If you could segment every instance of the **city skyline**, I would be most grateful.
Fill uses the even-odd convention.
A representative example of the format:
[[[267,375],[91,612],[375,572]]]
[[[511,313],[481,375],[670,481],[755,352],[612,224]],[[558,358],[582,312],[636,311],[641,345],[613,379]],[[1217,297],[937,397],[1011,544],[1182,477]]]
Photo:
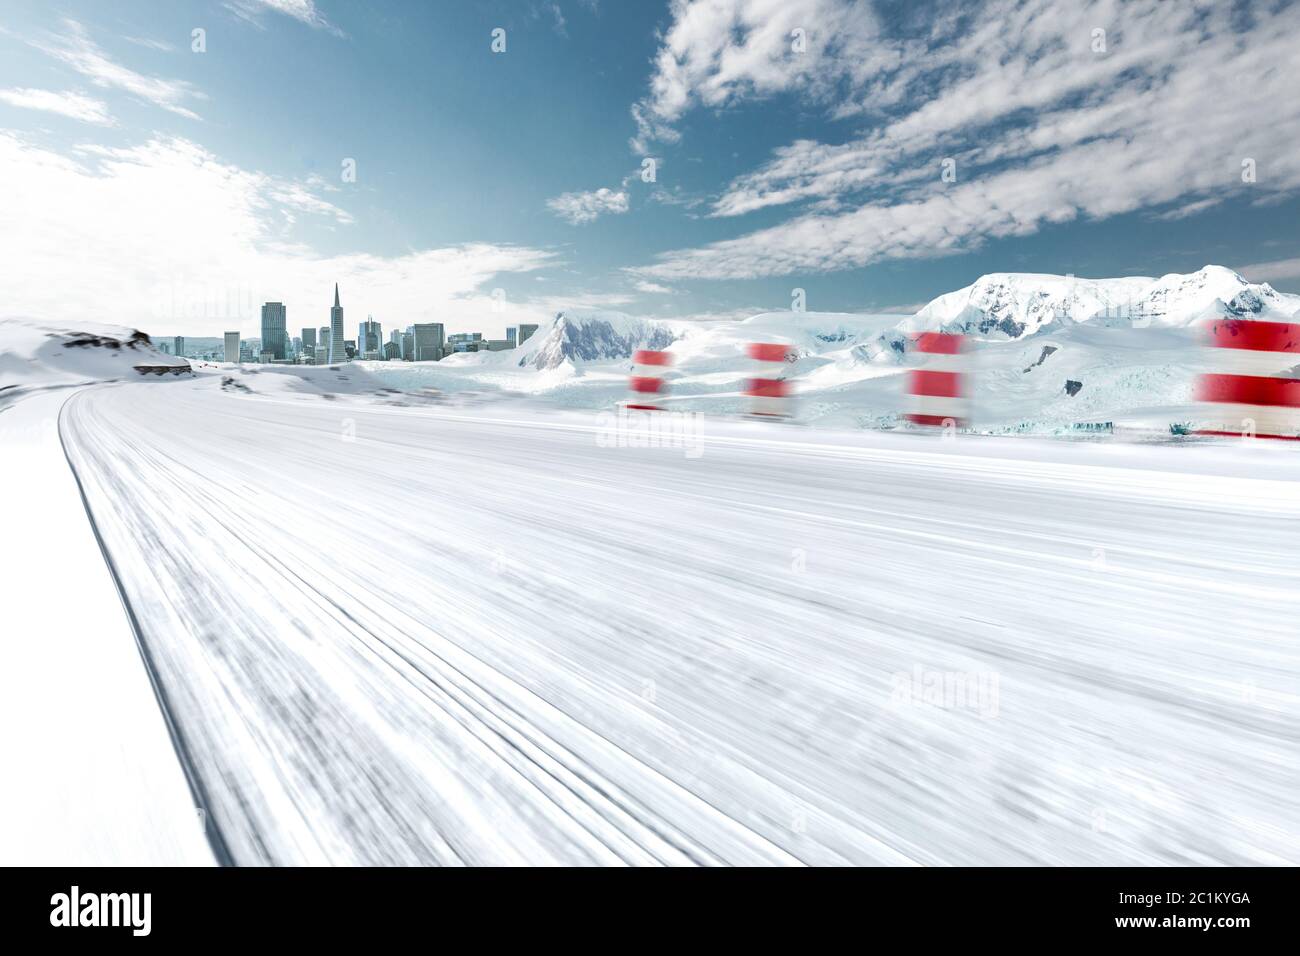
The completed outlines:
[[[302,327],[298,336],[290,335],[286,308],[281,302],[267,301],[261,305],[260,335],[245,336],[241,330],[226,329],[219,335],[174,336],[166,343],[158,336],[163,351],[180,356],[239,363],[333,364],[354,361],[438,361],[455,351],[499,351],[513,349],[530,338],[539,326],[533,322],[507,327],[501,339],[485,338],[481,330],[469,330],[448,334],[444,322],[407,323],[390,329],[389,342],[383,340],[383,324],[370,315],[359,324],[357,339],[346,338],[346,322],[339,285],[335,283],[329,326]],[[220,343],[206,350],[194,343],[210,340]],[[317,348],[326,349],[325,362],[318,361]],[[338,342],[342,355],[333,348]]]

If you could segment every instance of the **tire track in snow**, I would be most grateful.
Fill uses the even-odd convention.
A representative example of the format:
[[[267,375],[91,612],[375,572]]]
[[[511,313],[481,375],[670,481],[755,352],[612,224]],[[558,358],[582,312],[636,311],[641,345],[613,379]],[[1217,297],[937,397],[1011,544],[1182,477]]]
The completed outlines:
[[[250,537],[251,524],[221,500],[230,500],[230,492],[160,451],[136,445],[123,447],[115,457],[119,463],[129,456],[136,467],[148,472],[156,490],[160,481],[171,485],[177,494],[200,507],[204,522],[223,529],[241,547],[261,561],[263,570],[278,577],[316,606],[326,608],[352,639],[367,645],[405,682],[486,746],[503,765],[501,772],[514,771],[617,859],[629,864],[645,862],[715,864],[722,860],[590,768],[583,767],[569,750],[526,721],[515,708],[425,646],[418,662],[412,644],[392,622],[379,617],[384,633],[357,618],[326,594],[329,585],[337,585],[326,572],[315,585],[288,564],[307,555],[270,554]],[[767,842],[666,779],[663,783],[678,790],[680,799],[692,802],[746,842]],[[90,418],[81,432],[89,447],[98,444],[93,437],[111,434],[113,429]],[[797,860],[767,843],[769,862]],[[655,774],[625,753],[621,758],[643,768],[640,772]],[[108,458],[101,458],[101,469],[113,468]]]
[[[82,393],[76,393],[59,408],[57,431],[64,456],[76,484],[87,518],[129,622],[146,672],[195,804],[195,808],[204,814],[204,833],[218,865],[227,866],[235,864],[225,837],[211,810],[213,804],[193,758],[190,745],[180,725],[143,634],[138,617],[122,581],[121,575],[104,539],[88,499],[82,479],[69,453],[64,431],[65,413],[69,404]]]

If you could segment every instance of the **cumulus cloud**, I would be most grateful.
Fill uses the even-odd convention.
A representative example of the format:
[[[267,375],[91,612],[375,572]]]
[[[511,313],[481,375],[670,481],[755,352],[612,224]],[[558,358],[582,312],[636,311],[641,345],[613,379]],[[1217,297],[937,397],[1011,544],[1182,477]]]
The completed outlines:
[[[115,122],[104,102],[75,92],[67,91],[61,92],[28,88],[0,89],[0,101],[21,108],[50,112],[96,125],[111,126]]]
[[[653,141],[674,142],[680,137],[674,126],[692,107],[719,108],[744,100],[797,89],[810,98],[830,102],[842,81],[856,87],[881,71],[897,66],[902,52],[895,46],[878,43],[879,26],[869,6],[850,0],[673,0],[670,9],[671,23],[656,54],[649,93],[632,107],[638,131],[632,147],[643,153]]]
[[[346,222],[348,214],[312,193],[308,185],[290,183],[224,162],[194,142],[178,138],[159,138],[128,148],[83,147],[73,157],[57,153],[0,130],[0,167],[24,185],[0,205],[0,258],[9,274],[25,277],[6,291],[5,312],[74,321],[89,318],[175,334],[212,335],[238,328],[255,335],[258,308],[265,299],[286,302],[292,326],[316,326],[326,322],[334,282],[340,282],[346,305],[372,313],[386,324],[403,325],[426,319],[495,322],[536,319],[539,310],[524,303],[502,305],[491,297],[491,286],[510,274],[530,273],[554,262],[553,252],[524,246],[472,243],[389,256],[355,253],[324,255],[291,240],[279,215],[286,209]]]
[[[625,214],[629,208],[629,195],[624,189],[616,191],[603,187],[593,191],[564,193],[547,201],[546,205],[558,216],[571,224],[577,225],[593,221],[603,214]]]
[[[90,37],[82,25],[74,20],[64,20],[65,33],[29,42],[36,48],[62,62],[89,79],[98,87],[119,89],[171,112],[192,119],[198,119],[197,114],[182,104],[188,100],[206,98],[186,81],[144,75],[117,63],[107,56]]]
[[[945,255],[974,248],[991,238],[1030,234],[1047,224],[1150,209],[1169,219],[1194,214],[1228,200],[1256,202],[1300,191],[1300,102],[1288,91],[1300,6],[1258,8],[1109,0],[1065,4],[1051,0],[998,0],[884,28],[870,12],[847,0],[795,0],[782,6],[778,27],[808,22],[811,60],[792,59],[758,18],[769,6],[759,0],[677,0],[647,97],[638,106],[644,136],[677,122],[693,107],[737,103],[780,90],[799,90],[833,117],[869,119],[869,131],[839,144],[797,139],[728,185],[712,204],[711,215],[726,218],[782,206],[796,210],[785,223],[698,248],[671,251],[640,272],[662,278],[733,278],[860,267],[883,259]],[[848,53],[867,45],[876,52],[858,63]],[[1245,160],[1258,168],[1255,182],[1242,181]],[[944,160],[950,160],[955,181],[941,181]]]

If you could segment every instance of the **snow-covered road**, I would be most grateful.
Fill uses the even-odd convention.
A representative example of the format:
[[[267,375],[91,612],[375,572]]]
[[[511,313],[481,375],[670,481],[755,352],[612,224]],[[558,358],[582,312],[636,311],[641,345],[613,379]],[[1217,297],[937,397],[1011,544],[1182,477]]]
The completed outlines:
[[[452,863],[1021,864],[1300,863],[1300,648],[1300,496],[1295,449],[1132,447],[828,432],[744,422],[709,422],[692,448],[617,448],[605,419],[502,402],[474,407],[418,407],[222,391],[217,376],[189,382],[106,385],[77,394],[64,409],[64,436],[232,855],[240,863]]]

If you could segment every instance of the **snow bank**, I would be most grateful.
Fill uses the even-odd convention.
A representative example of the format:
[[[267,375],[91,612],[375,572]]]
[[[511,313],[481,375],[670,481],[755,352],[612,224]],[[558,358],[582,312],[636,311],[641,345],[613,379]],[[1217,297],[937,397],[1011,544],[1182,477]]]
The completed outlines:
[[[148,335],[138,330],[92,323],[81,323],[74,327],[16,317],[0,318],[0,403],[13,395],[24,394],[35,388],[55,387],[135,377],[139,366],[188,369],[189,364],[185,359],[163,354],[154,347]]]

